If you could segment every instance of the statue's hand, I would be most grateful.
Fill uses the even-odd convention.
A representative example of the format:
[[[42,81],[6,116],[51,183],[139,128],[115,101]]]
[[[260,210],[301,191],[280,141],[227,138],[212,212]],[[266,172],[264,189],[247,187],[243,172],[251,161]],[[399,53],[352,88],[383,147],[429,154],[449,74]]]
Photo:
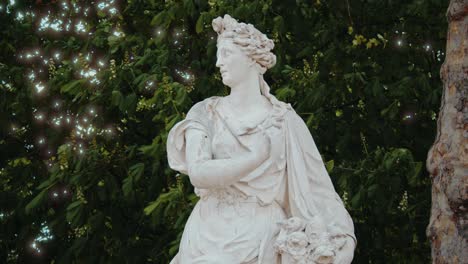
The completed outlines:
[[[261,162],[265,161],[270,155],[271,145],[271,137],[266,131],[262,131],[260,136],[255,138],[256,139],[251,142],[247,146],[253,158]]]

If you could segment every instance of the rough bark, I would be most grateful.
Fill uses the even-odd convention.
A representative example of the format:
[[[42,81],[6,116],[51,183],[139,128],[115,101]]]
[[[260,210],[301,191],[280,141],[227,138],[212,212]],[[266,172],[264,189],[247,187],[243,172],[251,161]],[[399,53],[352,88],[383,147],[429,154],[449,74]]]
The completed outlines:
[[[443,90],[441,106],[438,121],[438,129],[436,139],[429,152],[426,166],[432,178],[432,204],[430,222],[427,228],[427,235],[431,242],[433,263],[468,263],[468,150],[468,59],[467,55],[468,51],[467,45],[468,37],[468,0],[451,0],[447,12],[447,18],[449,23],[447,39],[446,56],[440,72],[443,83]]]

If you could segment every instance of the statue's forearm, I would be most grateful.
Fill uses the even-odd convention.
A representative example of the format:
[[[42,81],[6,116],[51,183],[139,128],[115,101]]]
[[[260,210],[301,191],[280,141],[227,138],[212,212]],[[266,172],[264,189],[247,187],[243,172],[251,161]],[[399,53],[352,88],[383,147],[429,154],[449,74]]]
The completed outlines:
[[[193,186],[201,189],[220,188],[227,186],[235,182],[257,167],[264,159],[252,153],[243,154],[238,157],[225,159],[212,159],[211,142],[204,132],[191,129],[187,131],[187,143],[186,154],[188,175]]]
[[[188,172],[191,182],[195,187],[204,189],[215,188],[221,188],[229,185],[237,181],[242,177],[246,175],[259,165],[261,161],[253,155],[249,154],[246,154],[239,157],[226,159],[220,159],[204,160],[195,162],[188,168]]]

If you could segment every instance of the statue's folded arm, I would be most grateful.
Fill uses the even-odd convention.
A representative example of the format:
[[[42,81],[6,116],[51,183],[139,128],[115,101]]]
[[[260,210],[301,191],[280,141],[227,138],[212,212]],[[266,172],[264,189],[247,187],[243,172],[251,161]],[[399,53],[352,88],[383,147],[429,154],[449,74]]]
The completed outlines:
[[[210,139],[207,134],[200,130],[196,129],[187,129],[185,137],[186,137],[186,156],[188,175],[193,186],[201,189],[220,188],[233,184],[253,170],[262,162],[259,158],[252,154],[248,153],[239,157],[224,159],[212,159],[212,155]]]

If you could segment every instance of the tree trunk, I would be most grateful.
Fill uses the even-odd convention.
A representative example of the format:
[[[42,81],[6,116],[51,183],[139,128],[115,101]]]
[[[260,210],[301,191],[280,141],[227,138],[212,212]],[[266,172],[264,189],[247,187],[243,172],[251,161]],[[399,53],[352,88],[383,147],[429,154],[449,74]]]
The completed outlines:
[[[441,106],[438,121],[438,129],[436,139],[429,152],[426,166],[432,178],[432,204],[430,222],[427,228],[427,235],[431,242],[433,263],[468,263],[468,218],[467,214],[468,202],[468,69],[467,55],[468,51],[467,43],[468,39],[468,0],[451,0],[447,11],[448,27],[446,57],[440,72],[443,83],[443,92]]]

